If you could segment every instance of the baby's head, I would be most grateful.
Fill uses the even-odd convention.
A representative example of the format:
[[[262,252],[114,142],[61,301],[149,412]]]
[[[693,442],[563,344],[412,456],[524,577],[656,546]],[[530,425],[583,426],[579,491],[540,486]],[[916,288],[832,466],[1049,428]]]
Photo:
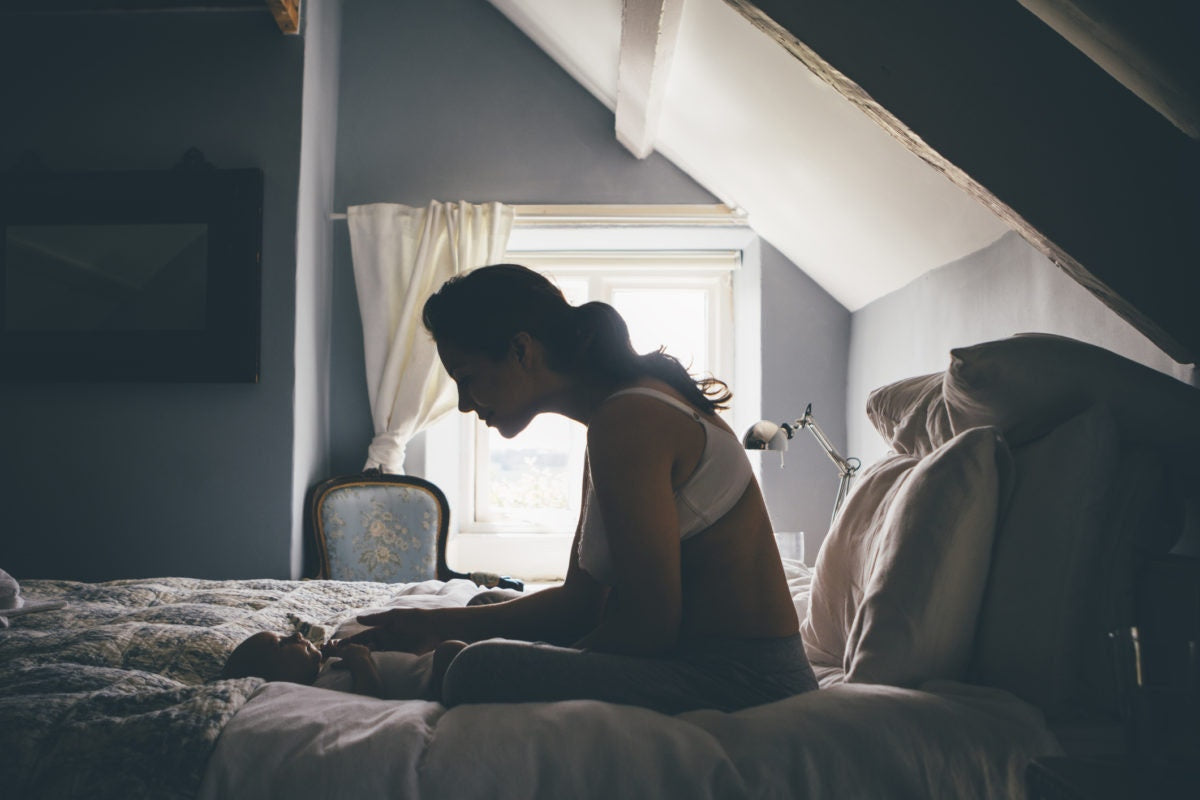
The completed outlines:
[[[318,675],[323,658],[319,649],[297,632],[285,637],[273,632],[265,631],[251,636],[239,644],[230,655],[222,672],[222,678],[260,677],[270,681],[284,681],[303,684],[312,684]]]

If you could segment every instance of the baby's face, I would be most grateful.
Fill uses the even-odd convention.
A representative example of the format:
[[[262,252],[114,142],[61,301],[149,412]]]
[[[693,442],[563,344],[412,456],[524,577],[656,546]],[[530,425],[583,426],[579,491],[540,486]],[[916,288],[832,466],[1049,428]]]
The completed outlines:
[[[261,674],[269,675],[271,680],[285,681],[310,685],[317,677],[323,659],[318,648],[297,632],[285,637],[273,632],[262,632],[251,637],[255,663],[261,668]]]

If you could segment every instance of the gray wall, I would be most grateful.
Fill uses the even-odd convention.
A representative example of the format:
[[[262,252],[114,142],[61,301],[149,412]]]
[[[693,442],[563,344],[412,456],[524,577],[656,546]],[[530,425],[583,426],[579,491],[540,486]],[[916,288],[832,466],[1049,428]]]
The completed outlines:
[[[20,578],[48,576],[91,579],[176,574],[210,577],[286,576],[290,573],[294,277],[302,53],[302,40],[282,36],[267,12],[22,16],[0,19],[0,168],[7,168],[26,150],[37,150],[48,167],[61,170],[163,169],[172,167],[187,148],[195,145],[218,167],[259,167],[265,174],[261,375],[260,384],[0,383],[0,566]]]
[[[612,115],[485,1],[327,0],[308,5],[305,38],[282,37],[267,13],[197,13],[4,17],[0,22],[0,169],[31,148],[56,169],[159,169],[171,167],[188,146],[198,146],[218,167],[260,166],[266,177],[263,265],[262,379],[260,384],[0,383],[0,566],[21,578],[46,576],[91,579],[173,574],[212,577],[290,576],[299,564],[300,501],[307,486],[322,475],[359,470],[371,435],[360,330],[345,224],[324,218],[352,202],[498,199],[512,203],[711,203],[714,197],[659,155],[639,162],[615,141]],[[820,410],[844,407],[848,313],[771,247],[763,245],[764,410],[773,418],[792,418],[811,400],[827,432],[842,446],[842,422]],[[763,482],[778,529],[823,531],[833,489],[831,469],[813,447],[797,447],[782,472],[766,463]]]
[[[438,3],[350,0],[344,9],[336,188],[337,205],[390,201],[422,206],[431,199],[536,203],[712,203],[714,197],[658,154],[637,161],[615,140],[613,115],[484,0],[448,0]],[[850,314],[770,246],[763,246],[764,410],[782,420],[800,414],[808,400],[827,410],[822,422],[841,447],[844,443],[845,375]],[[331,413],[332,471],[353,472],[361,468],[372,432],[363,365],[361,329],[353,283],[348,237],[344,225],[335,230]],[[783,473],[764,459],[764,480],[768,503],[778,530],[824,530],[837,479],[814,446],[791,452]]]
[[[1096,344],[1196,385],[1196,368],[1177,364],[1014,233],[1010,232],[985,249],[926,274],[907,286],[855,312],[852,316],[848,403],[850,449],[868,464],[885,453],[886,445],[867,420],[864,411],[869,391],[898,379],[946,369],[951,348],[1001,338],[1020,332],[1043,332],[1059,334]]]
[[[763,416],[777,423],[799,419],[808,403],[812,403],[814,420],[843,456],[857,455],[847,447],[846,407],[851,315],[778,251],[764,242],[762,273],[763,381]],[[837,470],[808,431],[801,431],[781,460],[776,453],[761,453],[762,483],[776,532],[804,532],[806,562],[811,564],[826,534],[838,484]]]
[[[332,221],[333,197],[342,0],[309,0],[304,7],[304,78],[297,231],[294,414],[291,569],[293,576],[315,572],[304,567],[303,506],[309,486],[329,475],[329,407],[333,233],[336,222]]]

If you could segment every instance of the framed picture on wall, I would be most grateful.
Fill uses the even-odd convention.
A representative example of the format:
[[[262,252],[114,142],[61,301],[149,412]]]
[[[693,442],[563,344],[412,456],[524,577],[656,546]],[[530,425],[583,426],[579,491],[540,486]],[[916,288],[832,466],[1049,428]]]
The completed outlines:
[[[258,382],[259,375],[263,177],[260,169],[217,169],[205,165],[159,171],[53,173],[45,171],[0,175],[0,381],[165,381]]]

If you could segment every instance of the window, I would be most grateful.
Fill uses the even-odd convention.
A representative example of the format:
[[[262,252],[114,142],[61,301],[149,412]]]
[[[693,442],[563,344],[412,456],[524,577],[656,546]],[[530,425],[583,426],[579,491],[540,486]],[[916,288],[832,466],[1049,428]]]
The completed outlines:
[[[627,321],[635,350],[646,353],[663,345],[695,375],[713,375],[727,379],[732,366],[732,273],[739,265],[740,253],[721,251],[692,253],[509,253],[509,259],[546,273],[574,306],[597,299],[613,305]],[[584,464],[585,432],[581,425],[558,415],[540,415],[523,433],[509,440],[479,422],[475,415],[463,415],[464,437],[471,444],[471,493],[461,512],[460,531],[572,533],[579,513],[580,478]]]
[[[585,207],[582,215],[577,207],[520,207],[506,259],[547,273],[574,305],[596,299],[612,304],[628,322],[635,349],[642,353],[663,345],[696,375],[711,374],[729,383],[735,395],[734,408],[725,415],[736,431],[759,419],[761,387],[758,240],[740,217],[721,206],[659,208]],[[541,415],[523,433],[509,441],[479,423],[474,415],[454,414],[430,428],[425,437],[425,476],[445,490],[452,508],[448,560],[459,570],[479,569],[533,579],[562,578],[569,559],[569,549],[578,515],[586,433],[580,424],[555,415]]]

